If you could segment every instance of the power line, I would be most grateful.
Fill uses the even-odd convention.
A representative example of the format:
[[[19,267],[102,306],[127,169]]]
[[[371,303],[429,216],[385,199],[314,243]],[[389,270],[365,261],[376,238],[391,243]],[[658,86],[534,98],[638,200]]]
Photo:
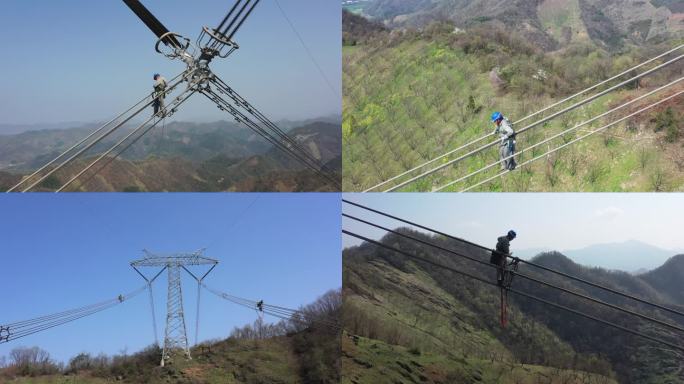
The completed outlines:
[[[526,152],[543,144],[547,143],[581,127],[589,124],[617,111],[637,102],[652,95],[675,85],[684,80],[684,76],[676,80],[629,101],[621,105],[565,130],[548,138],[523,149],[521,151],[485,166],[479,169],[446,184],[432,191],[437,192],[457,183],[468,179],[486,170],[494,167],[504,161]],[[651,108],[661,103],[655,103],[648,107]],[[637,115],[635,113],[631,113],[629,117]],[[643,109],[638,112],[642,112],[648,109]],[[669,100],[669,98],[663,100]]]
[[[6,343],[21,338],[83,318],[116,306],[138,295],[146,289],[147,285],[126,294],[122,294],[115,298],[107,300],[94,304],[27,320],[0,325],[0,343]]]
[[[281,6],[279,0],[275,0],[276,5],[294,33],[297,37],[308,56],[318,70],[321,76],[322,77],[335,98],[339,100],[340,94],[335,88],[330,81],[310,50],[302,37],[295,27],[294,25]]]
[[[132,137],[134,138],[130,141],[120,150],[113,156],[109,156],[109,158],[102,167],[98,168],[82,185],[89,181],[140,139],[153,128],[169,115],[169,113],[160,112],[160,114],[152,116],[142,124],[121,139],[65,183],[55,192],[61,192],[63,191],[90,169],[127,141]],[[168,105],[170,111],[184,103],[184,102],[197,91],[189,88],[182,92],[173,102]],[[134,137],[137,134],[140,134],[136,137]]]
[[[575,98],[587,92],[588,92],[619,78],[643,66],[670,54],[684,47],[684,44],[683,44],[646,61],[639,64],[616,75],[557,102],[527,116],[513,123],[514,125],[522,122]],[[425,166],[435,162],[440,159],[445,157],[479,142],[492,135],[490,134],[474,140],[448,152],[436,157],[413,168],[380,183],[363,191],[364,192],[369,192],[388,183],[408,174]]]
[[[601,300],[589,296],[566,288],[561,287],[519,272],[515,272],[514,275],[547,287],[558,290],[595,303],[601,305],[638,317],[684,333],[684,328],[657,319]],[[437,244],[414,237],[353,216],[343,213],[342,216],[346,217],[373,227],[384,230],[399,236],[440,250],[475,262],[497,270],[500,268],[490,263],[467,255],[448,248],[443,247]]]
[[[322,172],[326,178],[333,182],[334,185],[339,186],[339,181],[330,176],[331,171],[317,159],[299,142],[291,137],[281,129],[271,120],[239,94],[219,77],[215,76],[212,82],[216,85],[219,91],[233,100],[237,106],[242,108],[248,113],[254,117],[268,128],[285,142],[284,151],[292,151],[296,152],[315,168],[315,172]],[[257,125],[230,105],[228,107],[234,117],[242,119],[246,125]],[[283,143],[278,141],[281,147]]]
[[[684,352],[684,347],[674,344],[622,326],[576,310],[538,297],[512,288],[507,288],[508,291],[538,302],[551,306],[603,324],[617,329],[669,347]],[[398,253],[413,259],[418,260],[449,271],[459,274],[488,285],[499,287],[498,285],[487,280],[471,274],[433,261],[425,258],[408,253],[397,248],[343,229],[342,232],[345,234]]]
[[[24,192],[29,191],[37,186],[51,175],[58,171],[90,149],[138,115],[153,103],[153,99],[148,101],[144,105],[128,116],[126,114],[147,100],[152,95],[148,95],[140,101],[118,116],[102,126],[49,162],[29,176],[23,179],[8,191],[13,191],[31,180],[60,159],[87,142],[91,138],[101,132],[109,126],[109,129],[81,148],[65,160],[53,168],[50,169],[37,180],[21,191]],[[170,86],[168,92],[174,89],[185,80],[185,76]],[[186,71],[172,78],[171,83],[180,77],[186,75]],[[110,125],[126,115],[126,118],[110,127]]]
[[[256,110],[251,105],[243,103],[241,98],[230,88],[222,89],[224,85],[217,81],[211,82],[219,86],[219,90],[233,99],[237,105],[246,108],[248,112],[254,116],[263,123],[283,140],[280,140],[271,133],[248,117],[211,89],[204,89],[199,91],[215,103],[221,109],[229,113],[239,122],[244,124],[285,153],[311,170],[319,176],[325,179],[335,186],[339,186],[339,182],[337,179],[326,172],[326,167],[304,150],[292,139],[278,128],[273,128],[274,124],[261,120]]]
[[[587,280],[529,261],[522,259],[518,259],[521,263],[567,278],[600,289],[641,303],[646,304],[679,316],[684,316],[684,312],[669,308],[663,305],[651,302],[646,300]],[[404,223],[445,237],[454,240],[468,244],[488,252],[494,251],[493,249],[449,234],[396,216],[344,199],[342,199],[343,202],[374,213],[399,221]]]
[[[533,162],[552,153],[556,152],[562,149],[597,133],[605,130],[636,115],[663,103],[681,95],[684,91],[681,91],[673,95],[648,106],[636,112],[615,121],[609,124],[590,132],[556,148],[548,151],[532,159],[526,161],[518,165],[520,167]],[[502,172],[489,178],[463,189],[461,192],[465,192],[500,177],[509,172]]]
[[[257,301],[239,297],[213,289],[203,283],[200,285],[218,297],[244,307],[271,315],[272,316],[301,323],[307,324],[311,322],[318,323],[325,326],[336,329],[343,329],[338,320],[334,320],[329,318],[309,316],[306,312],[279,306],[267,304],[262,301]]]
[[[617,89],[668,66],[684,58],[684,54],[679,56],[631,78],[585,99],[537,121],[517,131],[517,135],[521,134],[537,126],[553,119],[559,116],[576,109],[609,93]],[[416,181],[422,178],[463,160],[481,152],[497,144],[498,140],[479,147],[467,153],[420,174],[383,191],[384,192],[392,192]]]

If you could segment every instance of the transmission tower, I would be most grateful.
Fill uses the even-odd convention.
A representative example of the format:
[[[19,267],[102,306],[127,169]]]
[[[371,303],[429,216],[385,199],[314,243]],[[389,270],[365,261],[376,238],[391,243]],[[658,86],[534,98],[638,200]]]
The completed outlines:
[[[178,93],[164,109],[158,112],[128,133],[107,150],[86,165],[59,188],[57,192],[65,191],[78,181],[85,183],[166,118],[172,116],[188,98],[195,94],[201,94],[215,104],[218,109],[227,113],[238,123],[245,125],[280,150],[290,158],[337,189],[341,188],[340,180],[324,163],[307,149],[306,145],[283,130],[211,70],[210,63],[215,59],[225,59],[241,47],[233,39],[261,0],[236,0],[217,28],[203,27],[195,42],[177,33],[169,31],[139,0],[122,0],[158,38],[154,50],[172,60],[178,60],[185,64],[185,70],[169,82],[165,94]],[[37,187],[51,175],[67,166],[124,125],[140,115],[157,100],[158,96],[150,94],[130,108],[105,124],[30,175],[24,178],[7,191],[28,191]]]
[[[164,270],[168,270],[167,312],[165,333],[161,363],[163,367],[166,361],[171,359],[173,355],[182,354],[187,358],[191,359],[188,343],[186,323],[184,315],[181,276],[181,270],[185,270],[200,284],[205,277],[214,269],[219,261],[203,256],[204,249],[193,253],[183,253],[168,255],[155,255],[144,249],[145,257],[130,263],[134,270],[144,278],[148,284],[154,323],[154,306],[152,297],[152,283]],[[189,270],[187,266],[199,266],[202,265],[210,266],[209,270],[199,278]],[[148,279],[138,268],[142,267],[162,267],[152,279]],[[198,320],[199,318],[199,296],[198,298]],[[156,324],[155,326],[155,339],[156,337]]]

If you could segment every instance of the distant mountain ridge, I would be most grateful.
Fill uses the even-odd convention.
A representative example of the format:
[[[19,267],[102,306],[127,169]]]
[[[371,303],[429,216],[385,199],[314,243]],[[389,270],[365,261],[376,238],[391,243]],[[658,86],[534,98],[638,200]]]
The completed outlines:
[[[591,267],[598,267],[611,270],[618,270],[633,273],[640,272],[642,273],[656,268],[664,264],[667,260],[679,251],[665,249],[637,240],[629,240],[624,242],[595,244],[585,247],[577,249],[568,249],[560,251],[576,263]],[[529,259],[541,253],[552,251],[550,249],[537,248],[533,249],[523,249],[516,252],[517,256]]]
[[[90,180],[83,190],[96,191],[329,191],[331,187],[322,179],[247,128],[226,122],[206,123],[202,124],[174,122],[150,132],[115,161]],[[21,176],[46,163],[92,130],[88,127],[62,130],[48,130],[28,132],[11,136],[0,136],[0,165],[5,164],[5,172],[0,166],[0,189],[6,189],[18,182]],[[339,123],[311,122],[304,125],[284,129],[322,163],[327,165],[333,175],[341,173],[341,131]],[[58,173],[45,189],[50,190],[59,183],[68,180],[66,176],[75,174],[78,165],[82,166],[95,155],[101,152],[127,131],[121,131],[96,146],[75,164]]]
[[[579,249],[571,250],[564,250],[563,253],[579,264],[610,269],[616,269],[629,272],[636,271],[643,268],[650,270],[662,265],[677,252],[664,249],[636,240],[630,240],[622,243],[616,243],[598,244]]]
[[[504,25],[517,31],[547,50],[556,49],[572,41],[584,39],[590,39],[608,48],[617,48],[626,43],[639,44],[662,41],[671,38],[682,37],[684,32],[684,4],[676,0],[474,0],[372,0],[363,4],[362,13],[391,27],[421,27],[435,21],[450,20],[460,28],[487,23]]]
[[[193,161],[203,161],[220,154],[228,154],[234,157],[242,157],[264,153],[272,146],[250,129],[242,125],[227,121],[219,121],[208,123],[180,122],[174,121],[156,127],[135,145],[123,154],[124,159],[137,160],[144,159],[151,155],[162,157],[181,156]],[[13,171],[28,171],[41,166],[99,127],[101,123],[91,123],[69,128],[56,128],[52,127],[27,131],[11,135],[0,135],[0,170]],[[319,124],[341,124],[339,119],[330,117],[313,120],[279,122],[280,127],[286,131],[301,127],[312,126]],[[123,127],[94,147],[90,153],[98,153],[109,147],[136,126],[133,122]]]

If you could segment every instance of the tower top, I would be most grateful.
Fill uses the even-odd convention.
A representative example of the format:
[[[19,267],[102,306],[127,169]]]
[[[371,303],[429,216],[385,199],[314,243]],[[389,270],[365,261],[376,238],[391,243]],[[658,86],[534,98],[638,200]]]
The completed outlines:
[[[206,257],[204,254],[205,249],[201,249],[195,252],[191,253],[157,254],[155,254],[147,250],[143,250],[145,257],[141,259],[132,261],[130,264],[134,267],[155,267],[193,265],[214,265],[218,264],[218,260]]]

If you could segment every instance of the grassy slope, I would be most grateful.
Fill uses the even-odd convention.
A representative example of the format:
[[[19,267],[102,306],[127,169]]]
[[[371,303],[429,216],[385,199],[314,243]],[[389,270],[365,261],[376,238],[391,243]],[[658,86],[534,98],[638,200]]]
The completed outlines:
[[[550,33],[557,42],[564,43],[589,40],[589,36],[580,15],[579,0],[547,0],[539,4],[538,9],[538,15],[544,29]],[[563,31],[567,28],[567,32]]]
[[[345,257],[345,308],[350,312],[363,311],[369,323],[378,322],[377,327],[360,330],[369,337],[343,337],[343,383],[390,382],[464,383],[473,382],[496,383],[537,383],[544,378],[553,383],[609,383],[613,381],[601,376],[575,371],[532,365],[521,365],[500,339],[502,335],[492,334],[492,328],[475,310],[440,288],[433,278],[418,268],[411,268],[415,273],[402,272],[383,261],[368,261],[363,264]],[[514,310],[508,334],[519,335],[527,331],[534,339],[529,342],[539,345],[540,353],[548,355],[549,361],[553,361],[555,355],[566,359],[574,354],[571,347],[562,342],[543,325],[526,318],[520,313]],[[353,327],[363,322],[348,314],[345,325]],[[492,300],[490,313],[495,313],[496,300]],[[529,332],[530,327],[536,332]]]
[[[212,346],[210,350],[193,349],[193,360],[189,361],[178,360],[177,364],[162,368],[157,366],[147,367],[145,371],[151,372],[149,377],[143,378],[136,376],[124,377],[124,383],[136,383],[143,382],[151,384],[176,383],[230,384],[237,383],[272,383],[293,384],[302,382],[298,374],[298,362],[288,338],[283,337],[274,339],[254,341],[248,340],[235,341],[231,340],[220,342]],[[22,378],[11,382],[21,384],[97,384],[115,382],[122,382],[114,378],[108,379],[96,378],[86,374],[77,376],[56,376],[32,378]]]
[[[369,245],[345,249],[343,257],[343,282],[345,299],[344,324],[350,333],[422,353],[445,356],[452,360],[465,359],[481,360],[513,365],[522,363],[592,372],[620,378],[621,382],[644,383],[673,383],[682,381],[681,355],[675,351],[654,348],[642,339],[607,328],[603,325],[512,296],[509,303],[509,324],[505,330],[498,323],[499,303],[498,290],[441,269],[408,260],[404,257]],[[624,273],[583,267],[557,253],[546,253],[533,260],[539,264],[592,281],[597,281],[619,290],[673,307],[678,305],[641,278]],[[624,315],[539,286],[524,279],[515,281],[516,288],[572,308],[579,308],[598,317],[621,324],[625,321]],[[485,279],[493,279],[492,271],[470,262],[388,235],[382,241],[399,248]],[[633,306],[633,302],[618,300],[579,284],[569,284],[567,280],[547,273],[539,273],[523,266],[522,273],[586,294],[616,303],[649,315],[656,315],[651,308]],[[488,255],[457,242],[435,237],[431,241],[480,259],[486,259]],[[631,320],[628,325],[649,334],[655,330],[651,325]],[[665,340],[672,336],[661,328],[657,334]]]
[[[342,361],[343,373],[342,383],[403,383],[407,382],[418,383],[477,383],[518,384],[533,384],[538,383],[561,384],[581,383],[586,384],[608,384],[617,382],[601,376],[579,371],[567,370],[531,365],[449,356],[442,354],[427,353],[370,339],[347,336],[343,338],[343,357]]]
[[[420,38],[407,40],[391,47],[358,46],[344,48],[344,147],[344,190],[362,190],[490,132],[488,117],[492,110],[502,110],[514,120],[554,102],[548,95],[519,97],[512,92],[497,93],[488,78],[488,70],[496,64],[522,78],[530,68],[508,67],[510,63],[483,63],[477,54],[467,54],[461,49],[439,39],[429,40]],[[630,131],[622,124],[601,135],[595,135],[544,160],[540,160],[502,180],[496,180],[477,189],[483,191],[623,191],[682,190],[684,186],[684,174],[670,157],[681,148],[681,142],[664,145],[647,123],[635,131]],[[627,97],[636,95],[635,91],[623,91],[611,94],[519,137],[518,150],[608,109]],[[496,160],[496,149],[488,149],[484,154],[450,167],[403,189],[407,191],[428,191],[466,174]],[[591,73],[590,62],[581,56],[571,60],[565,59],[562,64],[575,71]],[[539,155],[550,148],[545,144],[523,157],[529,160],[530,154]],[[471,179],[469,185],[495,173],[493,169]],[[623,57],[615,60],[621,69],[634,61]],[[467,104],[471,96],[479,110],[469,110]],[[600,121],[583,128],[582,133],[602,125]],[[544,60],[560,62],[559,58],[550,53]],[[465,185],[461,183],[448,190],[461,190]],[[656,187],[658,175],[667,180]],[[549,144],[556,146],[564,141],[559,139]],[[531,87],[546,87],[533,81]],[[558,16],[549,11],[549,19]],[[608,73],[619,72],[616,67]]]

